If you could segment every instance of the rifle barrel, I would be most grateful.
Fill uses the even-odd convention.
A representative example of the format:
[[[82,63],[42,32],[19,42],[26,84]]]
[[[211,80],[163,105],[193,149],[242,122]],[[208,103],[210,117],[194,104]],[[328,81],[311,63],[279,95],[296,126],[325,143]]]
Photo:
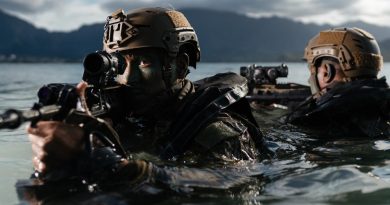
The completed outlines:
[[[0,129],[6,128],[11,129],[15,129],[25,122],[30,121],[36,121],[42,119],[49,119],[58,113],[60,112],[61,106],[57,105],[49,105],[47,106],[43,106],[37,109],[34,108],[29,110],[23,111],[18,110],[14,109],[10,109],[6,111],[2,114],[0,116]]]

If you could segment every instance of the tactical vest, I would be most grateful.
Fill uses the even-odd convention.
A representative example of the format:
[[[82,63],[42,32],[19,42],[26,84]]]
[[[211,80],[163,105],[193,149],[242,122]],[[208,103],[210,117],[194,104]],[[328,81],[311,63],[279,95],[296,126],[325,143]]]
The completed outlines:
[[[255,143],[261,146],[262,142],[262,136],[254,118],[252,115],[249,104],[245,98],[248,91],[246,79],[234,73],[223,73],[194,82],[196,92],[187,98],[185,104],[179,112],[180,113],[172,124],[170,131],[169,141],[160,154],[164,158],[169,158],[185,152],[189,145],[194,139],[197,134],[208,125],[216,116],[222,112],[228,112],[233,114],[235,118],[244,123],[251,135]],[[224,139],[213,139],[214,135],[210,135],[209,138],[199,138],[198,141],[203,141],[202,144],[215,144]]]
[[[319,129],[326,131],[334,129],[332,134],[375,137],[390,135],[388,120],[389,122],[389,110],[390,90],[384,77],[380,79],[372,79],[356,80],[351,82],[338,84],[333,87],[323,95],[317,98],[313,96],[302,103],[292,112],[285,117],[285,122],[310,128]]]

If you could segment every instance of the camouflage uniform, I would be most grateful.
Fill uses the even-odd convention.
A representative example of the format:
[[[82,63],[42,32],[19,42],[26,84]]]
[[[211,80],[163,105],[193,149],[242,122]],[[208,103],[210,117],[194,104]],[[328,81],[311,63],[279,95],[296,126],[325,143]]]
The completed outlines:
[[[127,169],[115,174],[118,180],[132,180],[133,184],[156,183],[163,183],[170,186],[183,179],[190,181],[203,181],[202,186],[223,186],[235,180],[222,182],[222,178],[227,177],[217,171],[213,172],[208,169],[212,168],[219,169],[226,165],[230,166],[244,160],[254,162],[264,157],[267,152],[263,144],[262,135],[251,113],[248,102],[241,96],[247,92],[245,79],[233,73],[220,74],[202,81],[195,82],[194,86],[190,81],[186,83],[192,87],[191,92],[175,105],[177,109],[175,120],[157,121],[146,119],[127,118],[124,122],[117,124],[116,129],[120,135],[124,146],[129,152],[134,166],[131,170]],[[233,96],[235,91],[240,95]],[[145,163],[149,161],[154,163]],[[193,168],[197,168],[196,172]]]
[[[370,79],[358,80],[347,83],[339,83],[330,87],[330,90],[319,97],[312,96],[301,104],[295,111],[286,116],[286,122],[306,127],[315,132],[324,133],[331,137],[388,137],[390,133],[389,112],[390,91],[385,78],[379,79]]]

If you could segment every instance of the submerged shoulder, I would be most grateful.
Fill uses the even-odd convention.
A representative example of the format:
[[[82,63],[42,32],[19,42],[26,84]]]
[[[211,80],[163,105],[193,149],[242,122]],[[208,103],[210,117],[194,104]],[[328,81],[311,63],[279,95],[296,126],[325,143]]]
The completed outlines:
[[[221,142],[228,139],[235,138],[238,140],[241,135],[249,129],[242,121],[237,119],[233,117],[228,113],[224,113],[219,115],[216,119],[204,126],[196,136],[195,135],[194,141],[202,146],[207,149],[210,149]]]

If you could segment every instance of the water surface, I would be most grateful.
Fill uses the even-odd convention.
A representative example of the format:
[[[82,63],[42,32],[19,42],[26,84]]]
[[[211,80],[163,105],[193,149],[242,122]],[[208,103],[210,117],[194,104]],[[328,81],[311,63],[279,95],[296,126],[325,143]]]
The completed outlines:
[[[159,204],[368,204],[389,204],[390,184],[390,139],[356,139],[347,135],[345,139],[339,139],[330,141],[319,139],[315,136],[309,136],[294,127],[272,123],[280,113],[254,113],[261,125],[261,129],[265,133],[268,146],[276,152],[275,158],[260,163],[247,165],[244,174],[251,177],[251,180],[229,193],[208,191],[198,196],[168,199]],[[81,80],[82,64],[0,64],[0,112],[10,107],[24,110],[29,109],[36,100],[36,92],[43,84],[60,82],[75,83]],[[0,192],[1,204],[19,204],[14,186],[17,179],[23,179],[28,178],[32,171],[31,160],[31,149],[23,126],[15,131],[5,130],[0,130],[0,182],[2,186]],[[239,67],[250,63],[201,63],[196,70],[192,69],[189,78],[195,80],[221,72],[239,72]],[[308,71],[304,63],[286,63],[289,67],[289,78],[280,79],[280,82],[295,82],[307,85]],[[390,64],[385,64],[385,71],[380,74],[390,76]],[[278,65],[281,63],[257,63],[261,65]]]

